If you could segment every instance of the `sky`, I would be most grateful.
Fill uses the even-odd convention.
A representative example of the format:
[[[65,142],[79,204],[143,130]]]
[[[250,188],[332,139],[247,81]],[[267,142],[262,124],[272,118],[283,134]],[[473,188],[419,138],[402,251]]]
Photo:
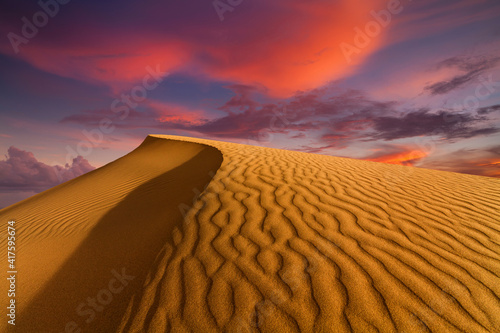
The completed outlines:
[[[0,208],[4,207],[104,165],[128,153],[140,144],[148,134],[169,134],[196,137],[493,177],[500,177],[500,3],[496,0],[272,0],[188,0],[102,1],[50,0],[32,1],[4,0],[0,6],[0,149]]]

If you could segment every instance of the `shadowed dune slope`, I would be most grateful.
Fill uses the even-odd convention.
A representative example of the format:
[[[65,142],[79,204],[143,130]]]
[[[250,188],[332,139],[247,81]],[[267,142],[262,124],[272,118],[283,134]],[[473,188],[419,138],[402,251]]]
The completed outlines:
[[[66,323],[73,319],[84,332],[259,332],[500,332],[500,180],[496,179],[214,141],[170,136],[150,136],[141,147],[118,161],[0,212],[1,220],[16,219],[19,230],[19,293],[25,302],[18,320],[26,332],[62,332]],[[96,297],[121,268],[136,277],[88,322],[90,315],[78,315],[74,309],[89,297]]]
[[[63,332],[73,321],[85,332],[114,332],[134,292],[144,283],[145,275],[152,266],[156,257],[166,243],[171,242],[173,229],[181,224],[183,217],[178,205],[191,205],[196,194],[191,189],[206,186],[221,164],[222,156],[217,149],[199,144],[148,137],[139,148],[122,158],[90,173],[0,211],[0,221],[15,220],[17,231],[17,256],[18,286],[17,290],[18,316],[14,332]],[[99,296],[107,304],[110,296],[99,292],[104,289],[120,291],[112,295],[111,302],[91,313],[90,306],[83,307],[77,312],[79,305]],[[121,277],[124,271],[127,286],[122,287],[112,270]],[[5,240],[3,236],[1,245],[2,255],[7,258]],[[7,290],[6,280],[2,278],[1,290]],[[0,332],[5,330],[6,320],[1,320]]]

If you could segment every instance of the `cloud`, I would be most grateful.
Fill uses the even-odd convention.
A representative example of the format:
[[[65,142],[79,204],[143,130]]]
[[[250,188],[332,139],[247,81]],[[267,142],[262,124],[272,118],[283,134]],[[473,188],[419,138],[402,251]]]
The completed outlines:
[[[223,116],[210,117],[206,111],[191,109],[170,103],[147,101],[143,103],[141,111],[131,109],[126,120],[122,121],[118,120],[114,121],[115,126],[128,129],[147,128],[165,131],[178,130],[193,132],[216,138],[226,138],[256,140],[270,133],[289,134],[289,138],[296,138],[297,133],[308,133],[309,138],[315,137],[321,147],[334,147],[338,149],[347,147],[355,141],[394,140],[422,136],[438,136],[446,140],[464,139],[498,133],[500,129],[492,125],[488,114],[498,107],[494,106],[477,110],[476,114],[446,110],[434,112],[426,108],[410,110],[405,113],[399,110],[399,104],[394,101],[375,101],[361,91],[340,89],[332,85],[307,92],[299,93],[288,99],[278,99],[271,102],[260,102],[263,90],[257,87],[242,85],[230,85],[235,95],[217,109],[224,112]],[[88,127],[98,127],[101,119],[114,116],[108,110],[84,111],[67,117],[61,121],[65,123],[76,123]]]
[[[323,141],[330,147],[338,146],[339,139],[351,140],[362,136],[360,133],[370,128],[370,119],[379,115],[395,112],[396,101],[383,102],[371,100],[362,92],[355,90],[338,90],[334,87],[326,87],[306,92],[299,93],[289,99],[271,103],[259,103],[249,98],[249,90],[241,91],[237,89],[233,98],[220,109],[226,111],[226,115],[209,121],[204,124],[183,129],[198,131],[202,133],[221,137],[250,138],[263,131],[274,133],[291,133],[292,138],[298,132],[314,131],[317,136],[322,136]]]
[[[97,84],[106,84],[117,90],[124,87],[125,83],[138,82],[144,77],[146,66],[161,65],[162,70],[170,72],[176,71],[208,76],[213,79],[247,85],[259,84],[269,89],[269,93],[276,96],[290,96],[297,91],[310,90],[349,73],[355,68],[349,66],[339,45],[344,42],[353,43],[356,25],[362,27],[372,18],[365,15],[373,9],[386,8],[387,0],[375,0],[368,3],[362,0],[321,1],[281,0],[272,1],[258,0],[243,3],[225,14],[225,19],[221,23],[212,1],[193,0],[188,2],[156,3],[152,6],[128,1],[110,1],[105,4],[92,2],[61,7],[56,20],[52,21],[29,43],[20,45],[20,52],[16,56],[8,42],[0,47],[0,52],[21,58],[37,68],[55,74]],[[7,6],[1,31],[20,34],[22,25],[18,19],[40,9],[35,6],[29,8],[13,3]],[[373,38],[356,58],[353,64],[357,64],[381,47],[382,38]],[[101,14],[113,12],[113,18]],[[258,24],[254,21],[257,13]]]
[[[361,159],[365,160],[393,164],[409,166],[413,166],[418,162],[426,157],[428,153],[418,148],[413,146],[395,145],[379,145],[375,150],[373,154],[366,156]]]
[[[315,147],[307,145],[302,145],[298,147],[291,150],[294,150],[308,153],[312,153],[316,154],[321,153],[325,153],[326,150],[333,148],[339,148],[332,145],[328,145],[317,147]]]
[[[172,103],[168,103],[151,100],[144,101],[141,105],[141,110],[128,108],[126,119],[122,119],[117,115],[106,109],[94,110],[88,110],[65,117],[59,122],[64,123],[75,123],[90,128],[98,128],[100,121],[105,118],[111,119],[115,127],[128,129],[141,128],[148,128],[162,130],[183,130],[197,132],[218,137],[247,138],[251,136],[256,136],[261,129],[269,128],[274,115],[273,111],[278,107],[274,104],[262,104],[251,97],[259,91],[256,87],[241,85],[232,85],[228,87],[233,90],[235,94],[231,99],[217,109],[227,114],[221,117],[209,118],[206,111],[193,109]]]
[[[235,111],[254,111],[260,104],[253,99],[254,95],[259,92],[265,91],[265,89],[258,89],[257,87],[248,85],[234,84],[226,87],[234,92],[236,94],[222,106],[217,109],[225,111],[231,113]]]
[[[466,57],[452,57],[438,63],[435,67],[436,71],[443,68],[454,68],[466,73],[457,75],[450,79],[434,83],[425,87],[424,90],[429,92],[432,95],[442,95],[462,87],[468,83],[477,79],[481,75],[487,71],[497,66],[500,61],[500,57],[482,57],[478,58]]]
[[[323,142],[330,144],[326,147],[333,147],[338,149],[342,149],[348,147],[349,143],[359,138],[359,135],[352,134],[348,135],[339,133],[332,132],[328,132],[330,133],[324,134],[320,137],[320,141]]]
[[[26,199],[36,194],[36,192],[32,191],[12,191],[4,192],[0,191],[0,209],[2,209]]]
[[[477,113],[480,115],[484,115],[489,114],[491,113],[500,111],[500,104],[495,104],[497,105],[486,106],[488,107],[482,107],[477,110]]]
[[[477,175],[493,177],[500,177],[500,145],[483,148],[485,149],[472,149],[464,148],[442,155],[428,158],[418,166],[439,170],[456,172]]]
[[[50,166],[36,159],[33,153],[21,150],[13,146],[8,149],[6,160],[0,161],[0,190],[34,191],[39,192],[84,174],[95,169],[95,167],[91,166],[88,161],[81,156],[79,156],[72,161],[72,165],[60,166],[61,165]]]
[[[446,139],[468,138],[497,133],[500,129],[495,127],[476,127],[489,119],[482,116],[443,110],[434,113],[427,109],[422,109],[411,111],[401,116],[382,116],[373,119],[373,127],[375,132],[371,134],[371,138],[380,139],[387,141],[418,136],[439,136]]]
[[[90,128],[99,128],[100,122],[104,119],[110,120],[113,126],[124,129],[141,128],[156,128],[161,129],[172,128],[184,128],[202,124],[207,122],[206,114],[205,110],[193,109],[173,103],[169,103],[152,100],[144,100],[137,109],[130,108],[124,103],[118,103],[118,112],[114,113],[109,109],[85,110],[62,118],[58,123],[65,124],[75,123]]]

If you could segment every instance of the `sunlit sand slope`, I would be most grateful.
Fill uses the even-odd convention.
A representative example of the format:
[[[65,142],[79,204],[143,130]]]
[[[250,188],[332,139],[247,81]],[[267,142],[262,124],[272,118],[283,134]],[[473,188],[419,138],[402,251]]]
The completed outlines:
[[[0,212],[1,219],[18,219],[20,241],[28,244],[20,250],[19,275],[26,303],[18,318],[27,332],[62,331],[71,319],[85,332],[190,332],[297,332],[500,332],[500,180],[496,179],[213,141],[169,136],[149,136],[144,146],[117,162]],[[133,277],[120,292],[102,292],[122,267]],[[191,155],[180,148],[168,155],[178,161],[171,177],[159,180],[172,166],[164,167],[159,161],[168,150],[183,144],[192,149]],[[74,308],[96,294],[103,311],[95,310],[95,316],[77,314]],[[23,273],[37,265],[42,275]],[[159,173],[155,176],[149,175],[149,167]],[[134,178],[138,168],[144,173]]]

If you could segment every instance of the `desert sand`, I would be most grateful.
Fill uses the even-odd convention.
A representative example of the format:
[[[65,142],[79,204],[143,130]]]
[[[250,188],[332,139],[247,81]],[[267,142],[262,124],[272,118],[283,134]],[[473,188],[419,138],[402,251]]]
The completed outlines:
[[[16,220],[17,287],[16,294],[16,327],[9,326],[4,313],[0,331],[27,332],[426,332],[500,332],[500,179],[491,178],[192,138],[154,135],[149,137],[136,150],[112,163],[0,211],[2,224],[1,255],[7,266],[6,233],[8,220]],[[8,284],[5,278],[0,282],[4,310],[6,314]]]

